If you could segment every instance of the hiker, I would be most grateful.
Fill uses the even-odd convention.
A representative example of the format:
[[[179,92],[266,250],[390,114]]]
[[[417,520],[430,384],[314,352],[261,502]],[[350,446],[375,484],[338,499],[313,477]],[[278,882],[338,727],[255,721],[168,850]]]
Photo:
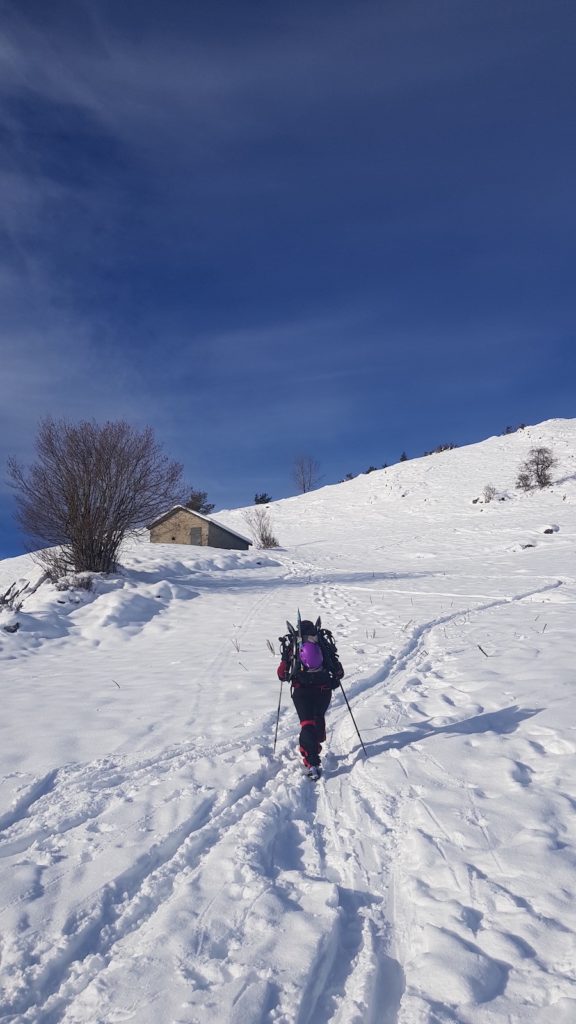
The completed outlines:
[[[311,779],[319,779],[321,772],[320,761],[321,745],[326,739],[325,715],[331,700],[332,690],[337,688],[345,673],[339,660],[330,632],[320,628],[320,618],[315,624],[309,620],[300,621],[300,636],[295,632],[283,639],[282,660],[277,670],[278,679],[291,682],[291,694],[300,722],[299,747],[307,774]],[[299,646],[299,650],[294,650],[294,645]]]

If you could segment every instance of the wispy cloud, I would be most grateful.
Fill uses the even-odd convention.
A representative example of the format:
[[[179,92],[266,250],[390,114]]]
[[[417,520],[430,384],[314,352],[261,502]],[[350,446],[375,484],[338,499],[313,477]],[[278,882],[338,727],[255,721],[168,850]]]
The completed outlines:
[[[87,329],[68,320],[57,332],[54,326],[47,330],[14,331],[4,336],[0,344],[1,373],[0,378],[0,463],[9,454],[27,458],[31,453],[32,442],[38,420],[48,415],[72,419],[90,419],[125,418],[142,422],[146,397],[138,387],[137,372],[131,372],[130,380],[126,379],[125,366],[114,366],[114,358],[100,358],[97,344],[89,338]]]
[[[76,17],[55,10],[38,25],[23,8],[13,4],[5,21],[0,87],[5,98],[34,93],[49,101],[83,108],[105,128],[129,144],[142,146],[161,161],[163,143],[179,141],[170,158],[192,151],[205,160],[214,156],[214,147],[274,131],[274,126],[294,120],[304,104],[309,118],[341,96],[346,102],[390,99],[443,82],[469,78],[490,61],[510,60],[510,44],[499,37],[490,18],[453,0],[444,5],[444,19],[438,19],[438,11],[424,1],[384,6],[372,2],[291,9],[260,11],[247,33],[226,8],[217,27],[192,18],[185,31],[180,23],[187,21],[180,4],[166,4],[163,18],[146,19],[146,4],[139,13],[138,30],[123,19],[121,10],[111,11],[107,19],[93,4],[76,4]],[[525,49],[521,25],[516,36],[516,49]]]

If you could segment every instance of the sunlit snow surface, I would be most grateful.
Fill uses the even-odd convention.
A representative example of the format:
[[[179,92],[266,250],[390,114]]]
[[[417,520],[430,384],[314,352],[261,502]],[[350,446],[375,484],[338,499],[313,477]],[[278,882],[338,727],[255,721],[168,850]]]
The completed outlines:
[[[279,551],[240,553],[133,542],[125,549],[121,574],[96,580],[93,591],[60,592],[46,584],[23,605],[18,632],[0,634],[0,1021],[24,1024],[427,1024],[572,1024],[576,1019],[576,478],[576,421],[551,421],[512,435],[414,461],[270,506]],[[280,687],[275,676],[279,636],[298,610],[333,629],[346,671],[345,688],[370,757],[366,762],[341,694],[331,704],[324,779],[315,785],[302,777],[296,752],[297,719],[284,686],[276,757],[271,756]],[[519,464],[533,444],[550,444],[559,460],[550,490],[525,495],[513,487]],[[15,579],[39,574],[28,557],[0,562],[0,592]],[[246,533],[241,511],[220,513],[221,521]],[[478,501],[487,483],[508,500]]]

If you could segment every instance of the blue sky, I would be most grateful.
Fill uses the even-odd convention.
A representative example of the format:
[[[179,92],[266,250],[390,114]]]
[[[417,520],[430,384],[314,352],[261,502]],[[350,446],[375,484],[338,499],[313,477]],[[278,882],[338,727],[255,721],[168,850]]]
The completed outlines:
[[[152,427],[170,455],[183,461],[190,485],[206,490],[218,508],[249,504],[257,490],[279,497],[295,492],[290,470],[295,455],[309,452],[320,462],[325,482],[446,443],[468,444],[517,423],[575,414],[575,138],[574,5],[560,0],[392,0],[388,2],[192,2],[20,1],[2,4],[0,55],[0,454],[31,462],[37,421],[44,416],[125,420]],[[0,556],[21,551],[4,472],[0,481]]]

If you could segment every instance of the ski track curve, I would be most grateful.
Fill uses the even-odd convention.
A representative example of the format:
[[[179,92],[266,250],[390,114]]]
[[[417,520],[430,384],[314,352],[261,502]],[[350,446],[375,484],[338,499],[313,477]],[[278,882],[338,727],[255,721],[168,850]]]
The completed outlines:
[[[67,985],[73,968],[77,968],[73,986],[75,994],[86,985],[110,958],[117,941],[141,926],[166,898],[180,872],[193,870],[224,834],[239,823],[262,798],[261,794],[275,773],[275,763],[265,764],[255,772],[244,777],[236,788],[218,798],[201,796],[192,816],[175,830],[154,843],[146,854],[106,885],[88,903],[75,906],[69,913],[62,930],[62,940],[55,955],[36,969],[33,949],[29,953],[30,966],[24,973],[21,992],[5,1003],[0,1020],[35,1021],[37,1012],[42,1008],[42,1020],[51,1023],[60,1020],[66,1003],[60,992]],[[32,945],[39,936],[31,936],[28,943]],[[90,965],[95,956],[99,963]]]
[[[317,842],[327,877],[337,878],[343,929],[348,938],[346,956],[332,955],[330,968],[327,952],[316,969],[322,983],[305,996],[304,1005],[313,1004],[298,1019],[298,1024],[306,1024],[310,1020],[326,1022],[371,1020],[371,1008],[378,1006],[378,1019],[391,1024],[396,1020],[404,985],[401,965],[386,952],[393,948],[394,921],[393,876],[394,849],[400,845],[404,804],[416,795],[406,778],[405,788],[392,803],[393,809],[382,818],[382,803],[391,797],[374,785],[358,753],[350,771],[348,793],[354,795],[353,807],[338,784],[338,799],[331,805],[328,794],[337,781],[328,777],[319,787],[320,797],[315,819]],[[472,608],[468,606],[413,627],[409,637],[396,654],[389,656],[381,667],[366,678],[349,682],[347,688],[356,709],[378,698],[383,686],[392,708],[380,720],[394,730],[405,712],[399,700],[411,663],[429,655],[424,646],[428,637],[437,629],[467,617],[479,616],[496,608],[520,602],[562,586],[563,580],[555,580],[508,597],[488,600]],[[352,832],[358,838],[362,828],[379,823],[371,838],[384,852],[370,880],[356,877],[350,863],[351,853],[344,851],[340,831],[335,828],[336,806],[344,820],[356,822]],[[316,573],[315,601],[335,617],[350,618],[351,598],[339,585],[318,578]],[[332,729],[330,747],[350,752],[350,740],[355,744],[356,738],[344,705]],[[471,818],[482,833],[486,845],[500,871],[492,840],[476,807],[473,795],[462,779],[454,777],[451,781],[465,792],[471,809]],[[365,948],[371,948],[371,971],[373,992],[380,992],[378,999],[357,1000],[355,994],[361,974],[366,972]],[[377,899],[364,901],[356,896],[360,892],[377,894]],[[312,583],[313,575],[306,565],[302,574]],[[392,838],[382,844],[382,830],[391,832]],[[351,964],[350,972],[342,971],[342,960]],[[444,828],[434,815],[434,824],[440,832]],[[358,822],[357,806],[365,807]],[[351,935],[359,937],[351,950]]]
[[[265,1018],[276,1024],[377,1024],[396,1024],[404,987],[402,966],[394,956],[394,862],[401,845],[406,802],[415,796],[407,777],[403,788],[391,794],[371,763],[362,760],[344,702],[336,697],[331,708],[331,752],[325,760],[330,771],[315,788],[306,780],[294,781],[293,724],[283,716],[279,733],[281,762],[270,758],[270,749],[261,745],[258,764],[221,795],[197,785],[194,810],[179,825],[154,840],[145,853],[93,894],[71,906],[51,954],[39,932],[21,938],[24,963],[19,986],[5,998],[0,1017],[5,1024],[54,1024],[74,1019],[74,1004],[110,966],[117,950],[134,942],[158,914],[169,915],[178,903],[191,906],[194,965],[181,964],[181,976],[204,993],[220,985],[235,985],[243,967],[239,951],[258,923],[266,936],[271,906],[289,919],[291,906],[301,911],[314,904],[318,925],[310,943],[312,957],[301,971],[301,992],[279,971],[272,977],[264,966],[235,988],[230,1012],[240,1020],[240,1007],[254,1005],[254,1024]],[[218,761],[240,751],[243,741],[202,748],[187,744],[138,761],[119,758],[52,771],[32,783],[0,820],[0,858],[81,829],[110,809],[123,785],[136,789],[164,776],[194,769],[207,755]],[[368,676],[350,677],[347,688],[357,710],[386,695],[389,707],[377,722],[395,730],[405,711],[399,699],[411,664],[428,655],[424,644],[434,629],[562,586],[558,580],[517,595],[459,609],[413,627],[398,649]],[[293,562],[287,576],[311,586],[316,604],[354,624],[361,610],[352,587],[344,588],[315,566]],[[252,602],[240,624],[245,628],[271,594],[265,591]],[[220,864],[228,865],[228,894],[214,881]],[[77,870],[74,863],[45,884],[59,886]],[[221,925],[233,899],[237,907],[227,934]],[[222,648],[210,669],[217,673],[230,652]],[[125,829],[136,830],[146,823],[146,815],[139,815]],[[483,829],[471,792],[467,790],[472,815]],[[258,725],[260,739],[274,720],[272,715]],[[431,770],[444,771],[428,754]],[[464,781],[453,776],[452,783],[464,789]],[[11,900],[0,909],[0,914],[13,907]]]

